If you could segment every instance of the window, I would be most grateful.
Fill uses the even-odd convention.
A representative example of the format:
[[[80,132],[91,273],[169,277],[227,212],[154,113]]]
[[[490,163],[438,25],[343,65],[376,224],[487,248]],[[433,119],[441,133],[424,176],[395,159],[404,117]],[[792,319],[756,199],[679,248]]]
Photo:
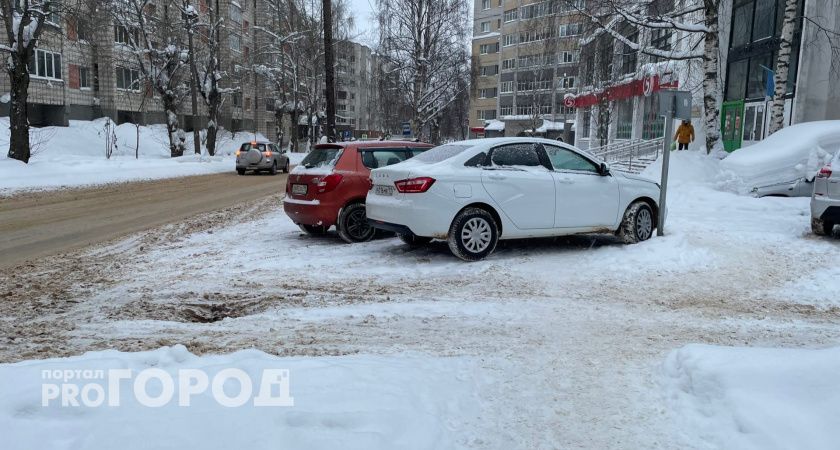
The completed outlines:
[[[732,19],[732,30],[731,47],[737,47],[746,44],[750,41],[752,33],[752,24],[754,3],[750,0],[735,0]]]
[[[485,165],[487,156],[486,153],[482,152],[472,157],[464,163],[464,167],[480,167]]]
[[[498,147],[492,150],[491,157],[492,164],[496,166],[523,166],[534,167],[541,166],[540,160],[534,145],[530,144],[514,144],[512,145],[506,145]]]
[[[582,111],[583,121],[583,127],[579,131],[583,138],[589,138],[590,134],[591,122],[591,117],[592,111],[591,107],[587,107]]]
[[[765,97],[768,68],[770,70],[773,60],[772,54],[768,53],[759,55],[750,58],[749,69],[749,76],[747,88],[747,98],[756,99],[762,99]]]
[[[232,106],[234,107],[241,108],[242,106],[242,94],[240,93],[233,93],[232,95],[231,93]]]
[[[616,139],[630,139],[632,135],[633,117],[633,100],[622,100],[617,102],[617,112],[616,135]]]
[[[140,86],[139,81],[140,75],[138,70],[121,67],[117,67],[115,71],[116,79],[116,85],[117,89],[123,90],[140,91]]]
[[[756,0],[755,15],[753,28],[752,40],[756,41],[773,36],[774,32],[774,24],[775,0]],[[779,11],[782,16],[784,11]]]
[[[737,100],[745,98],[746,94],[746,84],[748,73],[748,60],[742,60],[729,63],[726,92],[726,100]]]
[[[126,45],[131,45],[136,44],[139,40],[139,35],[137,29],[129,30],[122,26],[117,25],[115,28],[115,42],[119,44]]]
[[[620,73],[625,74],[634,73],[636,70],[638,55],[638,51],[633,49],[630,45],[624,44],[622,50],[620,68]],[[638,32],[634,32],[627,36],[627,39],[634,43],[638,43]]]
[[[509,105],[505,106],[501,106],[499,112],[500,116],[509,116],[513,115],[513,107],[512,105]]]
[[[238,52],[241,51],[241,38],[238,34],[232,33],[229,36],[229,43],[230,49]]]
[[[245,98],[244,110],[246,111],[250,111],[251,109],[251,98],[249,97],[247,98]]]
[[[77,20],[76,23],[76,28],[77,40],[82,41],[89,42],[93,40],[93,36],[90,23],[85,20]]]
[[[477,113],[477,118],[480,120],[491,120],[496,119],[496,110],[494,109],[490,109],[488,110],[478,110]]]
[[[29,68],[30,74],[35,77],[53,80],[62,80],[62,62],[60,54],[37,49],[34,54],[34,58],[30,61]]]
[[[575,51],[563,51],[560,55],[560,62],[564,64],[568,64],[577,62],[578,58],[578,53]]]
[[[514,81],[506,81],[501,83],[501,93],[510,93],[514,92]]]
[[[582,26],[577,23],[566,24],[560,25],[559,32],[559,36],[562,37],[573,36],[577,35],[581,33]]]
[[[554,169],[560,171],[575,171],[593,173],[598,174],[598,168],[592,162],[580,155],[570,150],[564,148],[547,145],[544,147]]]
[[[480,22],[480,29],[482,33],[489,33],[490,31],[490,21]]]
[[[479,48],[480,54],[497,53],[499,50],[499,44],[497,41],[496,43],[490,44],[481,44]]]
[[[79,67],[79,77],[80,83],[79,85],[80,89],[91,89],[92,87],[91,72],[89,67]]]
[[[506,59],[502,61],[502,68],[503,70],[507,70],[514,69],[516,66],[516,60],[512,58],[510,59]]]
[[[369,169],[384,167],[399,163],[408,159],[412,156],[406,149],[374,149],[360,151],[363,165]]]
[[[480,68],[480,72],[481,76],[492,76],[497,75],[499,71],[498,69],[498,65],[493,65],[489,66],[483,66]]]
[[[482,10],[485,10],[490,9],[491,5],[491,4],[490,0],[482,0]]]
[[[232,1],[229,8],[230,20],[234,23],[238,25],[242,25],[242,9],[240,5],[234,1]]]
[[[274,111],[276,110],[276,106],[275,99],[271,98],[266,98],[265,101],[265,110],[268,111]]]
[[[504,12],[503,18],[505,23],[510,22],[516,20],[518,17],[518,9],[512,9]]]
[[[503,42],[503,47],[511,46],[512,45],[516,44],[516,35],[511,34],[507,34],[502,37]]]
[[[487,88],[479,89],[479,98],[493,98],[497,97],[497,89],[498,88],[495,87],[491,88]]]
[[[576,77],[566,77],[562,78],[562,87],[565,89],[571,89],[575,87],[576,83]]]

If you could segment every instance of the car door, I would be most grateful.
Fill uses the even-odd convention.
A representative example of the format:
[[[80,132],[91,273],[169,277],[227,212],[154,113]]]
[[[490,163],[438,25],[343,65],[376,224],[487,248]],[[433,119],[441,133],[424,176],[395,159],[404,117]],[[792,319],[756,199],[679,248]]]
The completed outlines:
[[[551,173],[542,163],[535,144],[530,143],[505,144],[494,148],[490,152],[489,164],[482,169],[482,184],[487,192],[511,222],[519,229],[551,229],[554,224],[555,194],[554,181]]]
[[[603,175],[599,172],[599,166],[588,158],[568,148],[545,144],[544,149],[553,168],[552,176],[556,187],[555,228],[613,227],[618,220],[619,208],[619,188],[616,179],[609,174]]]

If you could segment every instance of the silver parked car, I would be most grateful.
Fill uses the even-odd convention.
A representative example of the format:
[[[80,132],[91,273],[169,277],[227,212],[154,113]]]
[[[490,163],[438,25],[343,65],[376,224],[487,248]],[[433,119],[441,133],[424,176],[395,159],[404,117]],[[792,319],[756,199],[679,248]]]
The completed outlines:
[[[840,151],[837,152],[832,162],[823,167],[816,176],[814,183],[814,188],[811,203],[811,215],[812,231],[818,235],[831,235],[835,226],[840,225]]]
[[[265,141],[250,141],[242,144],[239,150],[236,151],[236,170],[239,175],[244,175],[247,170],[253,170],[255,174],[266,170],[274,176],[279,170],[288,173],[289,171],[289,159],[285,151],[279,150],[275,144]]]
[[[813,192],[813,179],[799,178],[794,180],[755,187],[751,191],[754,196],[759,197],[765,197],[769,196],[780,197],[810,197]]]

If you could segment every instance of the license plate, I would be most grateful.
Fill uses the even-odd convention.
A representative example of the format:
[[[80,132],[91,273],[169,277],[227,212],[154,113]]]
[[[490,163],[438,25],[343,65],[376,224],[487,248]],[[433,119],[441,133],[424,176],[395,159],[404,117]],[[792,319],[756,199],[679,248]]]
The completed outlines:
[[[305,195],[308,191],[308,185],[302,184],[293,184],[292,187],[292,193],[296,195]]]
[[[392,196],[394,191],[394,187],[390,186],[377,185],[375,186],[374,187],[374,192],[376,195],[387,196]]]

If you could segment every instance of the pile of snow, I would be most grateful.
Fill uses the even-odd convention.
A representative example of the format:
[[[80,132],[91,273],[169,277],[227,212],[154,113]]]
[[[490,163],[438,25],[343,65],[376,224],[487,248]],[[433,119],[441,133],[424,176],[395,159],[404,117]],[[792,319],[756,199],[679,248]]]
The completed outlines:
[[[551,131],[564,131],[564,122],[557,122],[546,120],[544,118],[542,125],[536,129],[536,133],[545,133]],[[576,129],[575,128],[575,121],[571,120],[566,121],[572,125],[572,130]]]
[[[694,436],[716,448],[759,449],[837,449],[840,426],[840,347],[819,350],[803,349],[735,348],[694,344],[686,346],[671,353],[664,364],[667,397],[682,427],[691,431]]]
[[[723,160],[722,167],[731,173],[740,183],[740,192],[748,192],[754,187],[795,180],[803,178],[812,179],[820,168],[832,158],[840,149],[840,120],[810,122],[793,125],[782,129],[756,144],[737,150]]]
[[[10,135],[9,118],[0,118],[0,193],[7,194],[17,190],[49,189],[127,181],[165,178],[216,173],[234,170],[233,154],[242,142],[254,138],[253,133],[231,133],[221,130],[218,140],[218,151],[215,157],[193,154],[192,133],[186,133],[186,155],[178,158],[170,158],[166,128],[162,125],[141,126],[136,159],[137,129],[133,124],[122,124],[112,129],[116,137],[116,149],[109,160],[105,155],[106,129],[106,118],[92,121],[70,121],[68,127],[33,128],[31,134],[33,154],[28,165],[6,157]]]
[[[505,122],[493,119],[485,122],[485,131],[505,131]]]
[[[467,422],[476,420],[473,367],[468,359],[409,356],[276,357],[254,350],[240,351],[229,355],[195,356],[181,345],[144,352],[126,353],[111,350],[87,353],[77,357],[31,361],[0,365],[0,434],[9,448],[30,449],[79,448],[98,449],[171,449],[194,448],[208,449],[237,448],[262,449],[286,448],[327,449],[422,449],[437,448],[467,439]],[[130,369],[133,377],[119,384],[119,406],[108,406],[109,396],[103,406],[95,406],[96,394],[90,395],[87,405],[61,407],[60,401],[52,400],[43,407],[41,385],[64,382],[43,378],[43,371],[88,370]],[[178,370],[197,369],[206,373],[211,383],[220,371],[231,368],[243,370],[253,382],[253,393],[243,407],[221,407],[209,386],[204,392],[190,396],[189,406],[180,406]],[[175,380],[172,400],[163,406],[152,408],[135,399],[133,387],[140,371],[153,368],[162,370]],[[289,369],[289,393],[294,406],[254,406],[253,398],[258,396],[264,369]],[[221,386],[226,396],[235,397],[243,391],[238,380],[229,379]],[[150,397],[155,398],[164,392],[159,378],[153,378],[144,388]],[[89,383],[99,384],[108,395],[108,380],[69,380],[82,387]],[[279,386],[275,383],[272,396],[281,398]]]

